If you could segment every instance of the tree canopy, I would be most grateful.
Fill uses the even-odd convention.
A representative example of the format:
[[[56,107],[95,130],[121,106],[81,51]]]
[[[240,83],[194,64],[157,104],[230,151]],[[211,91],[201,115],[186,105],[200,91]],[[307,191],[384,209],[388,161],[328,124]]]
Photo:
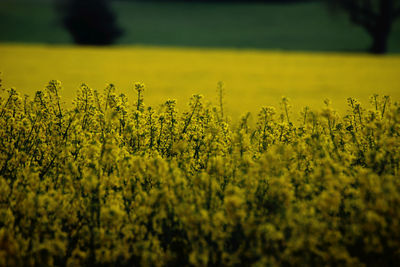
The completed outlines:
[[[62,18],[63,25],[70,32],[76,44],[93,45],[108,45],[114,43],[116,39],[122,35],[122,31],[116,22],[116,16],[112,11],[110,5],[110,1],[106,0],[59,0],[58,5]]]
[[[372,38],[372,44],[370,48],[370,52],[378,54],[382,54],[387,52],[387,43],[394,21],[400,17],[400,0],[327,0],[334,9],[338,8],[347,12],[351,21],[356,24],[364,28]]]

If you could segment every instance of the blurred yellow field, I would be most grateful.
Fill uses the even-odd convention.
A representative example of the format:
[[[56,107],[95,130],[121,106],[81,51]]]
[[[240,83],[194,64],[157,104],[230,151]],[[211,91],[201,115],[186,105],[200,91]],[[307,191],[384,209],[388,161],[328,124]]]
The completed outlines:
[[[16,87],[22,92],[30,94],[43,88],[50,79],[62,80],[64,90],[62,95],[67,104],[75,94],[77,87],[83,82],[96,89],[102,90],[106,83],[114,83],[118,91],[126,93],[130,99],[134,99],[133,83],[140,80],[146,84],[145,103],[153,105],[161,104],[170,97],[178,100],[178,108],[183,108],[192,94],[201,93],[210,101],[216,101],[216,89],[218,81],[223,81],[226,86],[225,104],[228,113],[234,117],[248,111],[255,113],[263,106],[277,104],[283,95],[290,98],[295,111],[306,105],[316,108],[322,106],[325,98],[332,99],[333,107],[344,111],[346,105],[344,98],[352,96],[365,103],[373,93],[389,95],[396,99],[400,97],[400,55],[375,56],[362,54],[314,53],[244,50],[231,50],[145,47],[122,47],[106,48],[30,45],[0,45],[0,69],[5,87]]]

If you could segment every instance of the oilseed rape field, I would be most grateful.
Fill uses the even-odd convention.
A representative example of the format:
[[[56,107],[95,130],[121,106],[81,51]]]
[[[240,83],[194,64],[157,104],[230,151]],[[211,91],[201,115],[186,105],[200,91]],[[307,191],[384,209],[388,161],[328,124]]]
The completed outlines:
[[[399,81],[400,57],[396,55],[378,57],[359,54],[337,54],[188,49],[147,47],[84,48],[13,45],[0,45],[0,219],[0,266],[379,266],[395,266],[400,260],[400,122]]]
[[[194,94],[201,94],[211,101],[216,101],[216,88],[219,81],[224,82],[226,88],[225,101],[227,111],[234,119],[248,112],[257,113],[263,105],[276,105],[284,95],[292,99],[292,104],[296,114],[306,105],[315,108],[323,107],[325,98],[329,98],[336,109],[346,111],[346,97],[357,97],[363,103],[368,103],[370,96],[375,93],[392,96],[397,99],[400,97],[400,55],[390,55],[379,57],[363,54],[311,53],[251,50],[215,49],[196,49],[148,47],[78,48],[69,46],[21,45],[10,45],[0,44],[0,70],[3,74],[4,86],[18,88],[23,93],[33,94],[37,90],[41,90],[49,79],[56,79],[62,81],[65,89],[62,93],[63,101],[70,102],[74,97],[77,89],[83,82],[94,88],[99,90],[109,83],[113,83],[119,91],[124,93],[130,98],[134,97],[133,81],[144,81],[150,90],[145,92],[147,104],[160,105],[169,98],[175,98],[179,109],[185,109],[187,100]]]

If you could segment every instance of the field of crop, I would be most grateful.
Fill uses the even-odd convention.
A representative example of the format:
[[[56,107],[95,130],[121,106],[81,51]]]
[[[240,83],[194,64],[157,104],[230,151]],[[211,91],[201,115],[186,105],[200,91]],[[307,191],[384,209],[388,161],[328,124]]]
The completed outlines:
[[[374,92],[400,99],[400,55],[392,55],[379,57],[361,54],[274,52],[251,50],[217,50],[146,47],[80,48],[70,46],[2,45],[0,47],[0,69],[3,74],[3,82],[6,87],[15,87],[23,93],[32,95],[37,90],[41,90],[49,79],[57,79],[63,82],[64,89],[61,95],[67,103],[72,100],[79,86],[83,82],[98,90],[102,90],[106,83],[114,83],[118,92],[122,92],[130,98],[134,98],[133,82],[142,81],[147,85],[148,89],[145,93],[147,103],[156,106],[172,97],[177,99],[178,108],[182,110],[192,94],[202,94],[209,100],[215,103],[217,83],[222,80],[225,84],[225,103],[228,113],[236,118],[248,111],[254,114],[264,105],[276,105],[284,95],[290,98],[296,114],[306,105],[315,108],[322,107],[325,98],[330,98],[333,106],[341,112],[346,111],[346,98],[350,96],[355,97],[365,104]]]
[[[175,100],[166,100],[161,109],[150,107],[143,96],[147,89],[139,82],[131,89],[137,97],[128,99],[111,85],[98,92],[83,84],[68,105],[61,104],[60,97],[63,92],[59,81],[51,81],[43,90],[25,97],[15,90],[2,90],[0,101],[0,266],[308,266],[394,266],[400,261],[400,106],[396,99],[374,95],[369,105],[362,105],[354,98],[347,99],[348,112],[340,117],[327,100],[320,110],[304,109],[299,122],[293,121],[289,99],[282,98],[279,109],[267,106],[259,110],[254,126],[249,125],[247,116],[242,117],[236,127],[227,122],[223,104],[208,106],[201,95],[192,96],[185,111],[177,112]],[[54,60],[53,69],[61,61]]]
[[[60,22],[52,0],[0,0],[0,267],[38,266],[88,266],[398,266],[400,257],[400,54],[400,23],[395,23],[389,42],[389,54],[380,56],[363,53],[369,42],[367,34],[339,14],[333,19],[321,1],[305,1],[293,3],[203,3],[184,1],[109,1],[125,34],[114,47],[74,46]]]

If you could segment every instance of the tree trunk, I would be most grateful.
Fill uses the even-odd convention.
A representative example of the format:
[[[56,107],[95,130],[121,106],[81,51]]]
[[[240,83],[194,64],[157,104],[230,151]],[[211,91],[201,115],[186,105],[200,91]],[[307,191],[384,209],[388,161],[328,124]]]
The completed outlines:
[[[382,29],[377,29],[371,36],[373,40],[372,47],[371,45],[370,51],[371,53],[378,54],[383,54],[387,52],[387,47],[388,39],[389,35],[388,32],[382,31]]]
[[[379,0],[379,14],[376,19],[375,26],[371,34],[373,41],[370,51],[376,54],[383,54],[387,52],[387,45],[393,21],[393,12],[394,4],[393,0]]]

